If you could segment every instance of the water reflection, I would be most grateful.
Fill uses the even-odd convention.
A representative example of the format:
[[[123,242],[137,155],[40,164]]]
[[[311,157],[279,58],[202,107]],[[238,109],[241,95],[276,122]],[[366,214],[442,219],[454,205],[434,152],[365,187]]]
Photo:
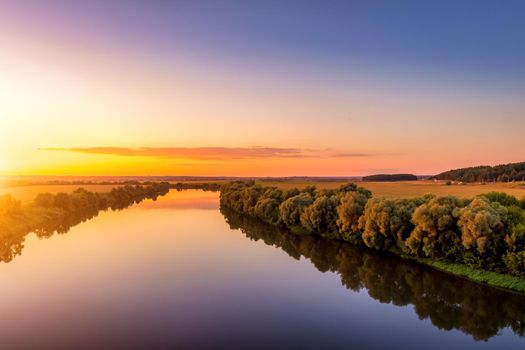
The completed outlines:
[[[136,187],[123,187],[114,189],[103,197],[96,197],[103,199],[95,203],[90,203],[64,211],[57,211],[52,215],[39,220],[36,225],[31,222],[30,217],[27,223],[22,222],[18,223],[16,227],[10,227],[4,231],[0,230],[0,262],[10,262],[17,256],[21,255],[23,249],[26,236],[30,233],[34,232],[39,239],[46,239],[51,237],[55,234],[67,234],[71,228],[84,222],[92,219],[97,216],[102,212],[107,210],[118,211],[123,210],[135,204],[139,204],[145,200],[150,199],[155,202],[158,197],[164,195],[168,192],[168,188]],[[94,194],[78,188],[73,194],[77,194],[89,196],[96,196],[99,194]]]
[[[435,327],[444,330],[456,329],[470,335],[477,341],[487,340],[496,335],[503,329],[509,327],[516,335],[525,336],[525,296],[482,285],[446,274],[412,262],[402,260],[394,256],[379,255],[345,243],[332,240],[324,240],[315,236],[306,236],[294,235],[276,228],[258,220],[220,209],[231,229],[238,229],[251,240],[261,240],[268,245],[278,247],[295,259],[306,258],[321,272],[333,272],[339,275],[344,286],[353,291],[368,290],[368,295],[382,303],[391,303],[398,306],[412,305],[420,319],[429,319]]]

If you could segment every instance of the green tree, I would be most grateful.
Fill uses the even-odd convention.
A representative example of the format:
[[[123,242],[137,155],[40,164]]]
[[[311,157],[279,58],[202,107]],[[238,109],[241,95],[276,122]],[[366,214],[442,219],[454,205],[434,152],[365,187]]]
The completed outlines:
[[[342,236],[345,240],[356,241],[360,238],[359,219],[363,215],[365,207],[369,197],[360,192],[353,191],[342,194],[340,201],[340,204],[337,209],[338,218],[336,222]]]
[[[502,239],[504,230],[504,218],[507,214],[507,209],[498,203],[492,203],[483,196],[478,196],[467,206],[459,210],[459,219],[458,224],[462,233],[461,238],[463,246],[467,249],[476,249],[481,255],[485,255],[488,251],[497,249]]]
[[[508,193],[500,192],[489,192],[481,195],[486,198],[491,202],[497,202],[504,206],[519,206],[519,202],[516,197],[506,194]]]
[[[411,217],[417,206],[424,202],[424,199],[416,199],[412,200],[406,199],[393,200],[380,198],[371,198],[366,204],[364,212],[359,221],[359,228],[363,231],[362,236],[364,243],[369,247],[381,250],[386,250],[395,245],[404,250],[404,241],[410,234],[414,227],[411,221]]]
[[[412,222],[416,226],[406,241],[406,245],[409,252],[418,256],[424,255],[429,257],[442,256],[453,250],[460,240],[460,234],[457,222],[459,213],[458,209],[462,207],[464,203],[455,197],[449,196],[445,197],[436,197],[418,207],[414,212],[412,216]]]
[[[279,207],[279,214],[281,219],[287,226],[292,227],[300,223],[300,218],[303,208],[313,203],[313,198],[310,192],[303,192],[284,201]]]
[[[337,196],[333,195],[332,196],[322,195],[315,199],[315,201],[310,205],[306,207],[300,215],[300,221],[303,227],[308,231],[312,233],[329,234],[333,234],[337,232],[337,227],[336,223],[337,217],[337,207],[339,203]]]
[[[278,223],[280,218],[279,217],[279,203],[276,199],[272,198],[261,198],[257,203],[254,209],[254,214],[261,219],[268,222],[273,223]]]

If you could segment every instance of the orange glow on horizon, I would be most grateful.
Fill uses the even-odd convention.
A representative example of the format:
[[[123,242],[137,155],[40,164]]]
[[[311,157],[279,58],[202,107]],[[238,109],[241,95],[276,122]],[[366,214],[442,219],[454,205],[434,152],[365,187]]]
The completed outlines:
[[[484,164],[491,165],[523,161],[522,132],[525,128],[524,107],[522,99],[499,95],[490,90],[409,83],[427,80],[408,71],[399,81],[390,76],[361,72],[361,66],[348,67],[349,76],[337,77],[303,63],[281,64],[271,61],[260,65],[249,61],[239,64],[220,62],[206,56],[194,57],[190,51],[175,51],[171,56],[149,55],[101,39],[86,47],[72,37],[43,32],[33,32],[14,20],[0,23],[15,30],[0,32],[0,175],[183,175],[236,176],[344,176],[402,172],[432,174],[454,168]],[[271,153],[259,154],[253,147],[300,150],[305,155]],[[65,152],[41,150],[54,147],[79,149],[100,148],[105,152]],[[139,148],[153,149],[170,148],[178,150],[167,155],[160,152],[127,152]],[[229,149],[219,156],[202,153],[201,148]],[[110,148],[121,148],[119,153],[106,152]],[[338,153],[349,153],[349,157],[338,157]]]

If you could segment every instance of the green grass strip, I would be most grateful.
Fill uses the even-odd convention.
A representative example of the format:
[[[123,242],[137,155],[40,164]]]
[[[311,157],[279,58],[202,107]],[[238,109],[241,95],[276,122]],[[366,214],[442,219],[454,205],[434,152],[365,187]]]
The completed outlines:
[[[506,274],[502,274],[494,272],[472,268],[465,265],[437,260],[422,258],[417,260],[419,262],[436,269],[457,276],[469,279],[473,281],[504,289],[515,291],[521,293],[525,293],[525,278],[522,278]]]

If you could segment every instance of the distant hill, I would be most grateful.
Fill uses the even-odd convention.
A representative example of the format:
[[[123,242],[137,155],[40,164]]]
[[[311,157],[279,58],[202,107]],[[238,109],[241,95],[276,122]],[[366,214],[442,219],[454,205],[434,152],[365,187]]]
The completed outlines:
[[[451,170],[438,174],[433,178],[440,180],[446,180],[468,182],[493,182],[495,181],[500,182],[525,181],[525,162],[518,163],[513,163],[494,166],[482,166],[463,168]]]
[[[377,175],[364,176],[362,179],[363,181],[382,182],[405,181],[411,181],[418,180],[418,176],[411,174],[375,174]]]

